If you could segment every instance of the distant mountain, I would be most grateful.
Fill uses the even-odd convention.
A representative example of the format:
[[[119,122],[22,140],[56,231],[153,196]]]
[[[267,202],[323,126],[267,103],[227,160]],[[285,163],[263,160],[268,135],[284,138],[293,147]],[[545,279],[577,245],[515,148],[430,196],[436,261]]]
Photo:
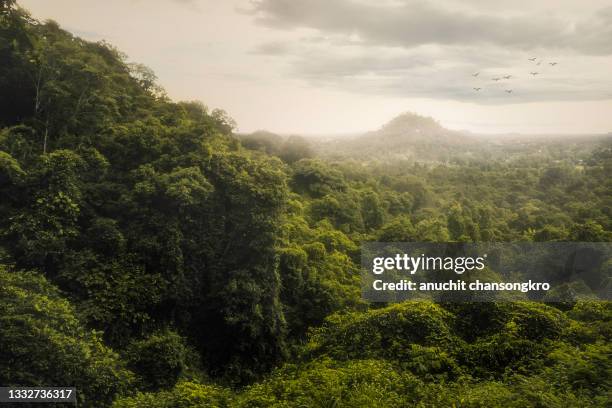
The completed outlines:
[[[393,119],[378,130],[369,132],[351,139],[334,140],[319,146],[320,154],[327,156],[363,158],[409,158],[438,161],[446,161],[456,149],[465,152],[468,146],[476,144],[476,139],[465,133],[446,129],[431,117],[425,117],[412,113],[405,113]]]
[[[374,138],[388,142],[395,142],[401,145],[408,143],[417,144],[463,144],[471,138],[460,132],[449,130],[443,127],[431,117],[425,117],[412,113],[404,113],[390,121],[377,131],[369,132],[359,138],[365,140]]]
[[[594,148],[612,143],[611,134],[603,135],[528,135],[515,133],[488,135],[447,129],[434,119],[411,113],[405,113],[396,117],[377,130],[357,135],[337,135],[304,137],[280,135],[265,131],[236,135],[244,147],[253,150],[259,150],[279,157],[288,163],[292,163],[302,158],[317,156],[332,160],[355,159],[361,161],[388,161],[403,160],[434,163],[459,163],[469,160],[487,161],[496,160],[507,161],[528,156],[534,159],[556,157],[560,148],[566,149],[570,146],[576,157],[587,154]]]

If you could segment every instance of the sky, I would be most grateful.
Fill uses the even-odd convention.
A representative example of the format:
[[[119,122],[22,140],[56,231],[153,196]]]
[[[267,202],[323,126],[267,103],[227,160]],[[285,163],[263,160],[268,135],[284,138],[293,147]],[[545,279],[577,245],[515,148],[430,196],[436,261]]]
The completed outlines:
[[[106,40],[128,55],[128,61],[142,63],[152,68],[170,97],[175,100],[199,100],[211,108],[225,109],[236,121],[241,133],[262,129],[285,134],[344,134],[376,129],[404,111],[433,117],[448,128],[483,133],[612,133],[612,2],[608,0],[434,0],[121,0],[19,0],[20,5],[29,10],[36,19],[53,19],[67,30],[90,41]]]

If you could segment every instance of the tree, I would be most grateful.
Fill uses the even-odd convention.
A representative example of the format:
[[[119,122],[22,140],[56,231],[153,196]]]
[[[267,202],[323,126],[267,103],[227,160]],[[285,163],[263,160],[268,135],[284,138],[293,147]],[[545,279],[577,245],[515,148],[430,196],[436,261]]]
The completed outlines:
[[[80,156],[69,150],[60,150],[48,155],[42,155],[28,176],[28,184],[30,191],[27,203],[23,203],[22,211],[11,220],[11,224],[8,228],[8,247],[13,247],[19,264],[26,267],[39,267],[43,265],[56,265],[71,239],[78,235],[77,219],[79,215],[82,196],[79,186],[80,179],[77,175],[80,169],[84,167],[84,163]]]
[[[133,375],[120,360],[117,354],[103,344],[99,333],[86,330],[78,320],[74,308],[60,296],[58,290],[39,274],[30,272],[15,272],[2,265],[0,269],[0,359],[4,362],[0,367],[0,381],[7,386],[45,386],[61,384],[77,387],[79,405],[86,407],[108,407],[115,396],[127,392],[133,381]]]
[[[611,240],[611,234],[603,229],[601,225],[593,221],[588,221],[587,223],[574,225],[570,233],[573,241],[577,241],[586,242],[607,242]]]
[[[373,191],[368,191],[363,197],[361,205],[362,209],[362,216],[364,224],[366,230],[372,230],[380,228],[384,222],[384,209],[382,205],[381,201],[378,195]]]
[[[344,178],[341,172],[318,160],[312,159],[303,159],[295,163],[292,181],[292,185],[295,190],[300,193],[305,193],[317,198],[321,197],[332,192],[339,192],[347,190]]]
[[[154,333],[141,340],[136,340],[129,345],[125,353],[128,366],[142,378],[142,388],[149,390],[156,390],[164,388],[169,388],[175,385],[190,363],[186,360],[189,356],[189,352],[180,335],[170,330],[165,330]]]
[[[415,230],[409,217],[407,216],[401,216],[396,218],[392,221],[384,225],[379,231],[376,240],[382,242],[411,242],[415,241]]]
[[[291,164],[300,160],[310,158],[314,156],[314,153],[311,147],[309,142],[304,138],[299,136],[290,136],[285,140],[280,149],[279,154],[280,158],[287,163]]]

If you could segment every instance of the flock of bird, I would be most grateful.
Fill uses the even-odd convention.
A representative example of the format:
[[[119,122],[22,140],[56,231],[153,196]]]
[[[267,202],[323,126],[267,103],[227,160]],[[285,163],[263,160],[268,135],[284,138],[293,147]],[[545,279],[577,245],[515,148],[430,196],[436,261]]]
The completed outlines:
[[[505,76],[495,77],[491,78],[491,80],[497,82],[503,80],[510,80],[514,75],[503,75]],[[527,60],[536,65],[534,66],[539,66],[543,64],[543,60],[539,60],[536,56]],[[532,71],[528,73],[534,77],[541,74],[537,71]],[[473,90],[477,92],[481,91],[484,87],[473,87]],[[557,62],[548,62],[548,66],[549,65],[553,67],[559,63]],[[480,72],[476,72],[471,75],[475,78],[479,77]],[[508,94],[513,93],[513,89],[503,89]]]

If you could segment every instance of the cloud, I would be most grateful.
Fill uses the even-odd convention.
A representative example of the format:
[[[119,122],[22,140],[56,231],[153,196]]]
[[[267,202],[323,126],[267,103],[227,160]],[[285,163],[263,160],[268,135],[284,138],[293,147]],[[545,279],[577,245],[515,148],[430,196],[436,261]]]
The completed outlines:
[[[299,2],[288,0],[261,0],[254,3],[250,13],[257,22],[271,28],[301,33],[300,40],[273,41],[259,45],[253,52],[279,58],[286,63],[288,76],[302,79],[317,87],[329,87],[364,94],[470,101],[485,104],[499,104],[559,100],[592,100],[612,98],[612,84],[607,68],[612,60],[612,7],[585,14],[577,21],[528,9],[522,13],[507,15],[477,12],[477,1],[463,2],[461,9],[451,0],[437,2],[437,7],[418,1],[396,0],[381,0],[377,3],[354,0],[314,0]],[[512,79],[495,82],[491,78],[512,74]],[[563,62],[554,68],[546,63],[562,57]],[[537,66],[526,59],[537,55],[542,62]],[[541,74],[535,78],[530,73],[538,70]],[[476,71],[482,73],[477,77],[471,76]],[[504,89],[513,89],[512,93],[506,93]]]
[[[486,14],[447,7],[434,6],[430,3],[414,1],[367,3],[354,0],[314,0],[297,2],[290,0],[260,0],[253,3],[252,13],[258,22],[267,26],[282,29],[307,28],[350,36],[357,36],[366,43],[407,48],[424,44],[461,45],[472,44],[476,45],[491,44],[525,50],[544,48],[568,49],[585,54],[612,55],[612,42],[606,40],[612,37],[612,8],[603,9],[583,21],[573,21],[545,14],[526,14],[507,16],[495,14]]]
[[[330,54],[322,48],[296,52],[289,66],[289,76],[302,78],[313,86],[337,88],[360,94],[418,98],[457,100],[485,104],[501,104],[558,100],[592,100],[612,98],[612,82],[608,79],[600,79],[596,73],[587,72],[587,60],[576,66],[567,61],[563,64],[571,67],[560,69],[546,65],[539,68],[540,76],[534,77],[528,73],[535,70],[528,60],[515,65],[506,52],[494,49],[479,54],[471,47],[458,47],[451,49],[435,46],[423,46],[413,50],[379,50],[373,54],[364,50],[340,51]],[[511,79],[492,80],[510,74]],[[582,76],[575,76],[573,72],[583,70]],[[505,89],[512,89],[512,94],[506,93]],[[479,72],[478,78],[471,75],[475,72]],[[473,88],[482,88],[478,92]]]

